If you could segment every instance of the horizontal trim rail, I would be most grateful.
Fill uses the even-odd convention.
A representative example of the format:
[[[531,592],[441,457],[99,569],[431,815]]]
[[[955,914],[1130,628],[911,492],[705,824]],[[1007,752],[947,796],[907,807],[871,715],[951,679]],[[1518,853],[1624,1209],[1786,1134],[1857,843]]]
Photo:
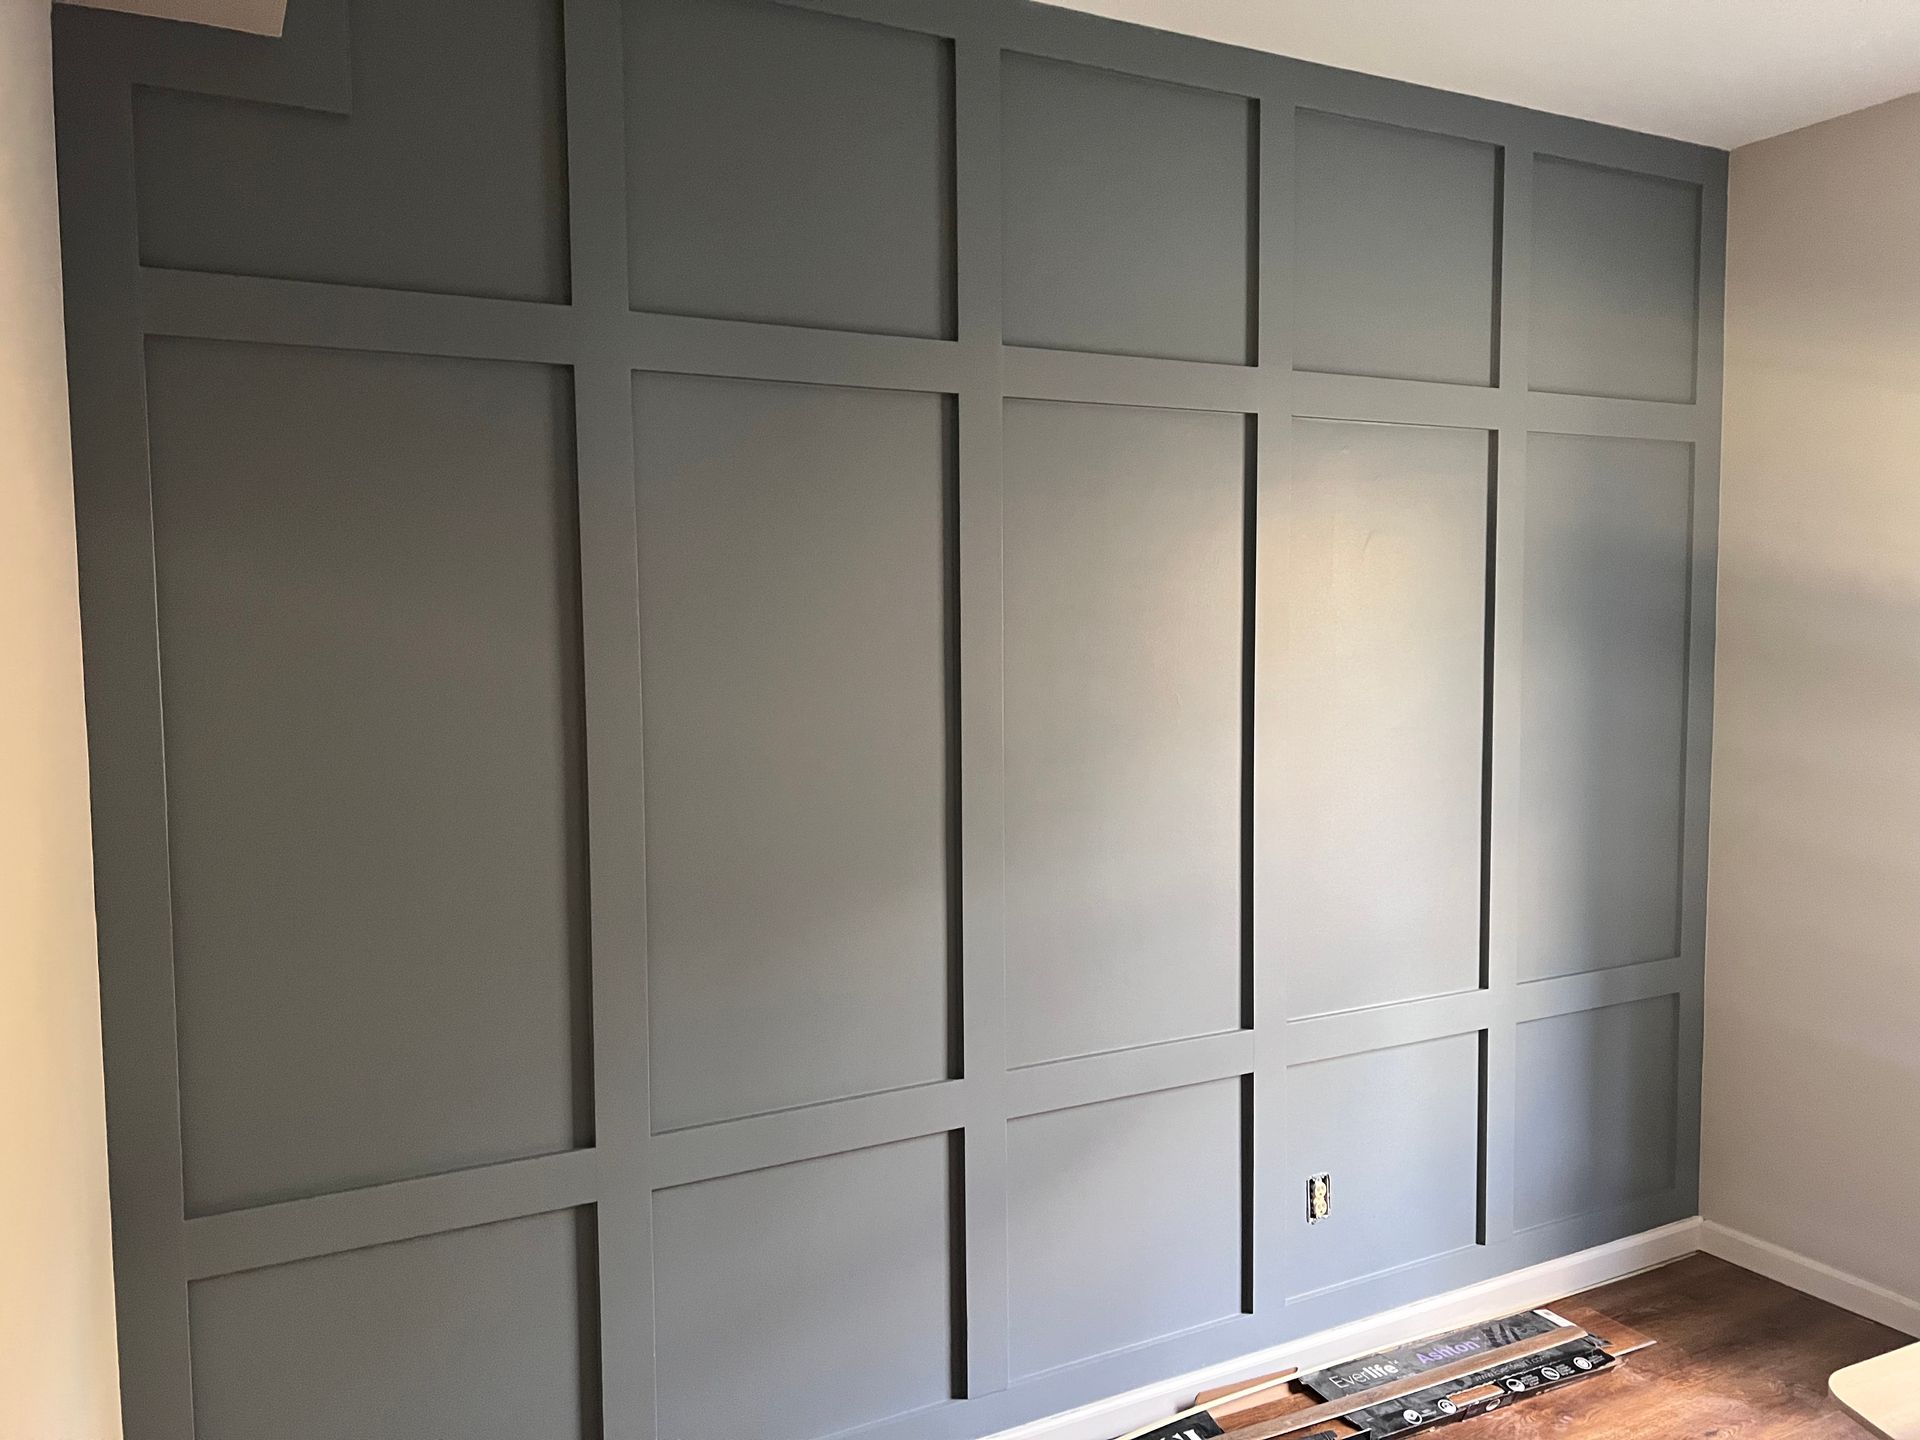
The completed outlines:
[[[150,335],[391,353],[571,365],[579,355],[578,314],[570,305],[145,267],[140,272],[143,329]],[[632,370],[956,394],[962,365],[957,342],[635,311],[629,316],[626,346]],[[1254,413],[1262,408],[1264,376],[1258,367],[1010,346],[1003,348],[1007,398]],[[1295,417],[1490,429],[1510,421],[1507,398],[1497,388],[1300,371],[1292,376],[1292,410]],[[1712,428],[1713,415],[1692,404],[1535,392],[1524,396],[1524,424],[1533,432],[1694,441]]]
[[[598,1195],[597,1156],[593,1149],[581,1149],[188,1219],[186,1226],[187,1278],[196,1280],[593,1204]]]
[[[650,1143],[651,1184],[658,1190],[959,1129],[964,1125],[964,1081],[953,1080],[655,1134]]]
[[[735,320],[722,320],[635,311],[628,314],[626,349],[631,370],[935,393],[957,393],[962,369],[960,347],[956,341],[796,327]]]
[[[1287,1057],[1290,1066],[1409,1045],[1489,1028],[1497,1019],[1499,992],[1479,989],[1299,1019],[1288,1024]]]
[[[1492,387],[1300,371],[1293,374],[1292,407],[1295,417],[1441,426],[1493,430],[1504,420],[1506,401],[1501,391]]]
[[[1259,408],[1262,391],[1262,372],[1257,368],[1239,365],[1009,346],[1003,348],[1006,398],[1126,405],[1250,414]]]
[[[1638,400],[1536,391],[1526,397],[1527,428],[1538,433],[1561,433],[1610,437],[1694,441],[1717,429],[1717,411],[1702,411],[1696,404]]]
[[[1657,960],[1526,981],[1516,986],[1515,1020],[1524,1022],[1664,996],[1683,994],[1698,981],[1698,964],[1681,955]]]
[[[568,365],[575,356],[574,314],[567,305],[144,267],[140,273],[142,320],[148,334],[215,340]]]
[[[1253,1072],[1255,1050],[1254,1031],[1246,1029],[1043,1063],[1008,1072],[1009,1118],[1016,1118],[1235,1077]]]

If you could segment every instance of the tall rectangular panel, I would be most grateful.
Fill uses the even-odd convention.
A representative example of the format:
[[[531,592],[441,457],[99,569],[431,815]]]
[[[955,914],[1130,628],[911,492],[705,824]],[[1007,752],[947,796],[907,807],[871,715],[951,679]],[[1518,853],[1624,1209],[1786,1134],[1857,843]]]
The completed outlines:
[[[1031,1375],[1234,1316],[1242,1311],[1245,1261],[1241,1173],[1244,1114],[1242,1081],[1230,1079],[1014,1120],[1008,1130],[1008,1244],[1012,1364],[1016,1376]]]
[[[625,0],[628,199],[632,304],[638,309],[947,339],[954,331],[952,54],[947,40],[756,0]]]
[[[661,1436],[776,1436],[810,1440],[941,1403],[954,1397],[954,1263],[958,1252],[951,1138],[936,1135],[666,1190],[654,1197],[655,1300],[659,1322],[658,1407]]]
[[[591,1138],[585,1070],[586,929],[580,642],[570,383],[566,373],[538,366],[158,339],[148,347],[148,384],[187,1207],[195,1214],[570,1147]]]
[[[1519,964],[1525,979],[1669,958],[1678,953],[1692,507],[1692,452],[1684,443],[1536,434],[1529,442],[1521,752],[1522,856]]]
[[[472,1440],[595,1440],[600,1435],[594,1245],[585,1213],[559,1212],[200,1281],[190,1291],[195,1440],[368,1440],[372,1437],[441,1436]]]
[[[1529,380],[1532,389],[1685,403],[1695,397],[1701,194],[1698,185],[1541,156],[1535,161]]]
[[[1118,73],[1008,53],[1003,70],[1004,335],[1009,344],[1235,363],[1252,361],[1256,106],[1244,97],[1166,84]]]
[[[1247,426],[1240,415],[1012,401],[1005,410],[1005,787],[1008,1055],[1016,1065],[1237,1028],[1242,1020],[1241,842]]]
[[[1301,109],[1296,115],[1293,364],[1305,370],[1484,385],[1493,379],[1497,305],[1500,151],[1483,143]]]
[[[1673,995],[1530,1021],[1518,1026],[1516,1121],[1516,1225],[1524,1229],[1599,1211],[1668,1190],[1676,1180],[1678,1001]]]
[[[559,0],[385,0],[352,6],[352,103],[347,116],[141,86],[134,91],[141,258],[146,264],[194,270],[548,301],[568,299],[568,215]],[[305,40],[301,22],[319,6],[296,3],[288,20],[288,45]]]
[[[1289,1013],[1299,1017],[1475,988],[1481,976],[1482,817],[1490,451],[1487,432],[1298,420],[1288,498],[1287,561],[1278,583],[1290,641],[1288,692],[1290,755],[1277,767],[1289,874],[1283,938]]]
[[[652,1091],[655,1126],[667,1129],[946,1078],[950,1074],[949,707],[951,437],[947,399],[934,395],[644,374],[635,380]]]
[[[1268,1203],[1294,1204],[1286,1288],[1297,1299],[1475,1245],[1478,1236],[1481,1051],[1478,1034],[1464,1034],[1305,1064],[1289,1073],[1286,1181],[1295,1184],[1320,1173],[1331,1176],[1332,1211],[1326,1219],[1310,1226],[1305,1218],[1305,1191],[1284,1190]]]

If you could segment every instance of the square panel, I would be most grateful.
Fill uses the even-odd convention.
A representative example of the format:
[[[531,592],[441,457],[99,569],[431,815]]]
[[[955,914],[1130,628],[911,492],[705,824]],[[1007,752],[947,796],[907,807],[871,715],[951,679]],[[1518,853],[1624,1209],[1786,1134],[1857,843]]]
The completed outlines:
[[[1535,434],[1529,439],[1521,754],[1520,972],[1529,979],[1667,958],[1678,954],[1691,560],[1692,452],[1685,443]]]
[[[1483,431],[1297,420],[1285,509],[1287,557],[1277,588],[1288,626],[1289,758],[1278,770],[1285,878],[1287,1005],[1295,1017],[1397,1002],[1478,987],[1481,976],[1483,770],[1491,437]]]
[[[1241,854],[1247,424],[1241,415],[1013,401],[1005,407],[1004,667],[1006,943],[1009,1061],[1017,1065],[1238,1028],[1242,1018]]]
[[[1529,381],[1534,390],[1680,402],[1695,398],[1701,194],[1694,184],[1540,156],[1534,166],[1532,279]]]
[[[625,0],[627,148],[631,298],[636,309],[837,329],[945,338],[954,334],[953,78],[951,44],[943,39],[755,0]]]
[[[340,1440],[352,1437],[457,1436],[464,1440],[595,1440],[599,1435],[597,1298],[593,1284],[594,1244],[585,1212],[559,1212],[196,1282],[190,1292],[194,1433],[198,1440]]]
[[[1482,385],[1494,380],[1499,270],[1500,150],[1484,143],[1301,109],[1296,116],[1292,343],[1294,367],[1303,370]]]
[[[1667,1191],[1675,1184],[1678,1093],[1678,996],[1659,997],[1527,1022],[1518,1026],[1516,1121],[1516,1226],[1526,1229],[1604,1210]]]
[[[951,1072],[949,836],[951,406],[942,396],[647,374],[635,380],[645,772],[652,1103],[655,1126],[667,1129],[946,1078]]]
[[[744,1435],[811,1440],[942,1403],[955,1395],[957,1210],[953,1136],[935,1135],[665,1190],[653,1199],[659,1431],[663,1436]]]
[[[1291,1206],[1286,1286],[1294,1300],[1445,1255],[1478,1243],[1480,1199],[1481,1040],[1477,1032],[1335,1058],[1295,1067],[1288,1073],[1286,1163],[1279,1202]],[[1333,1209],[1327,1218],[1309,1226],[1305,1211],[1307,1177],[1330,1174]]]
[[[588,1141],[587,936],[577,532],[569,375],[544,366],[156,339],[147,366],[187,1206],[194,1214],[572,1147]]]
[[[194,270],[547,301],[568,298],[568,218],[559,0],[385,0],[352,6],[352,112],[346,116],[141,86],[134,91],[141,258],[146,264]],[[295,4],[287,23],[290,44],[309,13],[324,7]]]
[[[1254,359],[1255,104],[1243,98],[1009,52],[1003,67],[1004,339],[1014,345],[1247,364]]]
[[[1245,1277],[1244,1211],[1240,1179],[1246,1118],[1243,1082],[1235,1078],[1018,1119],[1008,1126],[1008,1221],[1011,1363],[1016,1377],[1030,1376],[1241,1314]]]

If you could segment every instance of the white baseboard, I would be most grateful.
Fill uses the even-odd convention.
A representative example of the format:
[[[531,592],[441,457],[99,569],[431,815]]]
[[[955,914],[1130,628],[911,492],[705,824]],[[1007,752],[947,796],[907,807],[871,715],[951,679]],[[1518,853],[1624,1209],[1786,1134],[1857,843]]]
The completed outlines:
[[[1000,1432],[990,1440],[1109,1440],[1189,1405],[1197,1391],[1238,1379],[1289,1366],[1312,1368],[1507,1313],[1531,1308],[1684,1257],[1701,1249],[1701,1221],[1695,1217],[1497,1277]]]
[[[1774,1244],[1711,1221],[1701,1223],[1698,1249],[1911,1336],[1920,1336],[1920,1302],[1889,1289]]]

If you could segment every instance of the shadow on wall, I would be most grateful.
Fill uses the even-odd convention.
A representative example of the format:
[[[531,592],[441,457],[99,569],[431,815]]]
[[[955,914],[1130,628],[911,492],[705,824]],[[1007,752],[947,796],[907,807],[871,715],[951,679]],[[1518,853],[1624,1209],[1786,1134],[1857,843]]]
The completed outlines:
[[[1911,1296],[1920,1295],[1920,1169],[1920,868],[1920,589],[1910,564],[1868,574],[1893,539],[1911,553],[1913,528],[1888,522],[1887,495],[1865,497],[1879,524],[1861,512],[1861,491],[1835,460],[1813,458],[1821,438],[1811,432],[1766,458],[1773,474],[1746,483],[1791,494],[1792,466],[1831,482],[1793,497],[1823,508],[1815,529],[1756,512],[1779,501],[1756,493],[1751,519],[1739,494],[1730,508],[1723,587],[1711,859],[1704,1205],[1708,1217]],[[1835,527],[1859,531],[1833,550]]]

